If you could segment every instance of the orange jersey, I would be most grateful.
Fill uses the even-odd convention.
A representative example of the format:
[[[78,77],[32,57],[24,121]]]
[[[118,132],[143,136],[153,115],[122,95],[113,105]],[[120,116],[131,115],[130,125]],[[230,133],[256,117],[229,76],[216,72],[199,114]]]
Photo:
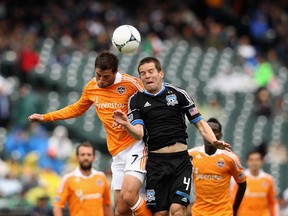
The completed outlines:
[[[70,173],[66,174],[63,178],[59,188],[56,194],[56,197],[53,203],[53,206],[58,206],[64,208],[67,201],[69,210],[71,216],[87,216],[91,215],[104,216],[103,205],[111,205],[109,185],[106,178],[105,174],[92,169],[92,174],[89,176],[83,176],[78,168]]]
[[[114,120],[113,121],[112,115],[115,110],[119,109],[127,114],[128,108],[128,100],[135,92],[144,90],[140,81],[136,78],[126,74],[117,73],[115,81],[111,86],[104,88],[99,88],[97,84],[95,77],[86,85],[83,91],[80,99],[75,103],[64,108],[60,110],[48,113],[44,115],[44,121],[53,121],[67,119],[77,117],[81,115],[88,110],[91,105],[94,104],[95,109],[107,132],[107,141],[108,149],[112,156],[114,156],[121,151],[129,146],[137,140],[131,137],[125,129],[116,128],[112,128]]]
[[[244,170],[242,167],[238,157],[234,153],[223,150],[218,149],[213,155],[209,155],[205,153],[204,146],[200,146],[189,150],[189,155],[193,157],[193,180],[195,193],[196,197],[192,209],[192,215],[195,216],[233,216],[233,210],[232,205],[230,201],[230,181],[232,175],[237,183],[245,182],[246,179]]]
[[[237,213],[238,216],[279,216],[278,205],[276,199],[276,192],[275,187],[272,176],[260,170],[260,174],[256,177],[251,175],[248,169],[246,172],[247,180],[247,186],[246,191],[240,206]],[[235,197],[237,188],[238,186],[235,184],[233,188],[233,192],[232,194],[233,198]]]

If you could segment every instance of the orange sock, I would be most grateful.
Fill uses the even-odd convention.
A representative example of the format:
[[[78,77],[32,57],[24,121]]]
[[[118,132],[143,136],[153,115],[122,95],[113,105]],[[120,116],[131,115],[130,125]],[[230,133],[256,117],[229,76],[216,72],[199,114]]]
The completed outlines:
[[[153,215],[150,209],[146,208],[146,202],[143,198],[139,197],[138,201],[136,203],[132,208],[131,206],[131,210],[135,213],[136,216],[151,216]]]

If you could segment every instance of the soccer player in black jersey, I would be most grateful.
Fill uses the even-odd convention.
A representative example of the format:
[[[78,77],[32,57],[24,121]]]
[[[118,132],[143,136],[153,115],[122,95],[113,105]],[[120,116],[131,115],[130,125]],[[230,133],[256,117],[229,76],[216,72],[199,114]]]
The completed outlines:
[[[129,102],[128,116],[120,110],[115,111],[113,115],[115,127],[124,127],[135,139],[141,139],[145,136],[148,149],[148,158],[146,167],[147,175],[146,191],[147,205],[151,209],[155,216],[169,215],[185,215],[190,198],[192,166],[191,159],[187,151],[187,144],[186,140],[188,136],[186,131],[185,116],[187,116],[191,124],[194,124],[202,136],[217,148],[224,149],[231,146],[223,141],[218,141],[210,127],[202,118],[193,101],[186,91],[170,84],[163,83],[164,72],[158,59],[151,57],[146,57],[139,62],[138,69],[140,78],[145,88],[145,92],[139,92],[130,97]]]

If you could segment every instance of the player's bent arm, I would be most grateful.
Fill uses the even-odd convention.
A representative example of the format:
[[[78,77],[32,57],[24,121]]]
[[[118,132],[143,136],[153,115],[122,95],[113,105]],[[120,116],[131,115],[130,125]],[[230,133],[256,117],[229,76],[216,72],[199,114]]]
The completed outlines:
[[[113,213],[112,206],[109,204],[105,204],[103,205],[104,215],[107,216],[113,216],[114,214]]]
[[[56,216],[62,216],[63,215],[62,212],[62,208],[58,206],[53,206],[53,215]]]
[[[245,193],[247,184],[246,185],[246,180],[245,182],[239,183],[238,182],[238,187],[237,191],[233,205],[233,215],[236,216],[237,214],[238,209],[241,203]]]
[[[127,123],[130,123],[124,126],[124,127],[127,132],[135,139],[137,140],[141,140],[143,138],[144,134],[144,132],[143,125],[139,124],[133,125],[129,122]]]

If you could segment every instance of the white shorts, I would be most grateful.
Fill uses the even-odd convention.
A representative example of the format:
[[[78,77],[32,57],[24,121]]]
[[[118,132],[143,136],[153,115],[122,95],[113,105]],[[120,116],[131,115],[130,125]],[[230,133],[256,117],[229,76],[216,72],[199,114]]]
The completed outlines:
[[[119,190],[121,189],[124,176],[126,174],[132,175],[136,177],[143,183],[145,176],[146,171],[145,169],[147,157],[147,149],[143,141],[139,140],[127,148],[123,150],[113,157],[112,160],[111,171],[112,169],[112,179],[111,186],[112,190]]]

